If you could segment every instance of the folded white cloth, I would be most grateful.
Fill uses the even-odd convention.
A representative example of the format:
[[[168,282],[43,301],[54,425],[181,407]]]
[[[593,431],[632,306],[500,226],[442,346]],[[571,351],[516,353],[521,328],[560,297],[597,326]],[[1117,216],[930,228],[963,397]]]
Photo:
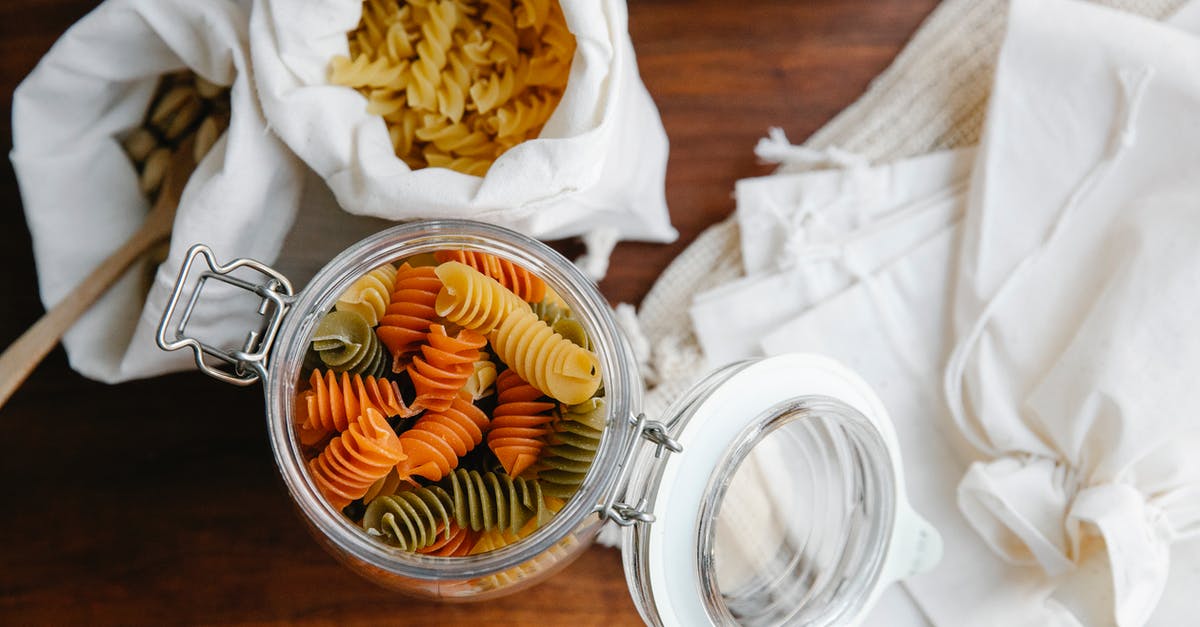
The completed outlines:
[[[1068,579],[1093,554],[1106,556],[1112,572],[1112,614],[1120,625],[1141,625],[1150,618],[1167,582],[1172,541],[1200,533],[1200,399],[1193,390],[1200,379],[1200,336],[1194,326],[1200,315],[1200,209],[1200,128],[1191,122],[1200,106],[1200,38],[1178,29],[1123,13],[1066,0],[1017,0],[1012,6],[965,225],[954,304],[955,348],[945,372],[945,389],[952,416],[965,437],[990,460],[973,465],[958,488],[962,511],[994,550],[1015,564],[1037,564],[1050,576]],[[1200,574],[1193,574],[1194,589],[1200,589]]]
[[[667,242],[678,236],[669,221],[664,193],[667,141],[657,110],[639,76],[627,26],[627,10],[624,0],[563,0],[561,4],[568,26],[578,43],[566,92],[540,135],[505,152],[482,178],[438,167],[413,171],[395,155],[383,119],[367,113],[367,100],[353,89],[328,84],[330,58],[349,54],[346,33],[358,25],[363,4],[360,0],[259,0],[252,16],[252,50],[261,100],[272,127],[328,184],[348,212],[391,219],[451,217],[478,219],[509,227],[543,239],[589,234],[590,272],[601,273],[615,238]]]
[[[146,261],[137,264],[68,331],[63,340],[74,369],[89,377],[111,383],[190,367],[190,354],[161,352],[152,339],[185,251],[197,241],[213,245],[223,257],[250,256],[269,262],[275,259],[299,205],[301,164],[269,131],[256,102],[250,71],[247,37],[248,11],[242,4],[225,0],[198,3],[181,0],[108,0],[68,30],[15,92],[13,106],[14,148],[11,155],[32,237],[43,303],[50,308],[139,228],[150,205],[138,187],[137,174],[119,139],[141,124],[160,75],[186,68],[217,84],[232,86],[230,127],[193,173],[180,199],[168,257],[156,270]],[[190,328],[212,343],[239,347],[256,314],[251,310],[240,315],[223,300],[197,313]]]

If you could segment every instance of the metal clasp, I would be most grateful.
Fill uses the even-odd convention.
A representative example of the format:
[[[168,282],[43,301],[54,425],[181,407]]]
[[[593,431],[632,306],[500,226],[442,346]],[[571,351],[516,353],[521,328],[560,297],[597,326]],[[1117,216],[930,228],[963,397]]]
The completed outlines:
[[[635,417],[631,417],[630,422],[635,432],[634,451],[639,437],[656,445],[655,458],[662,458],[665,454],[682,452],[683,448],[679,442],[671,437],[662,423],[650,420],[643,414],[639,414]],[[606,504],[596,509],[600,514],[618,525],[625,527],[640,523],[651,523],[655,521],[655,516],[646,510],[649,502],[644,498],[634,506],[617,500],[615,492]],[[634,455],[631,454],[624,464],[618,476],[617,485],[625,487],[633,467]]]
[[[252,384],[265,376],[265,361],[286,312],[294,299],[293,289],[286,277],[262,263],[251,259],[237,259],[224,266],[217,262],[210,248],[201,243],[191,247],[181,268],[158,329],[156,340],[161,349],[171,351],[190,346],[194,350],[196,364],[201,371],[225,382],[243,386]],[[241,350],[227,350],[213,346],[186,334],[186,328],[197,304],[204,286],[210,278],[253,293],[261,298],[257,313],[266,319],[259,329],[249,331]],[[172,323],[191,269],[198,257],[203,257],[209,270],[202,272],[176,326],[172,329]],[[267,277],[263,283],[254,283],[230,275],[233,271],[246,267]],[[224,365],[210,363],[205,359],[205,355],[217,358]]]

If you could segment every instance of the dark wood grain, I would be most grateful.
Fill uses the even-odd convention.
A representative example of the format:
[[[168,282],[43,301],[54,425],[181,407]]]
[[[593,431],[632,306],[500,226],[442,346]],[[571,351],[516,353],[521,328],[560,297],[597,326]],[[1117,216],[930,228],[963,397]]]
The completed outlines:
[[[363,582],[322,551],[296,519],[274,465],[264,428],[261,393],[256,389],[232,389],[193,372],[109,387],[75,375],[59,348],[0,412],[0,475],[4,488],[0,520],[0,624],[156,623],[569,624],[637,624],[617,552],[594,547],[558,577],[526,593],[481,605],[447,605],[407,600]],[[795,141],[803,139],[854,100],[888,63],[936,1],[932,0],[662,0],[630,2],[630,26],[643,78],[659,106],[672,145],[666,185],[672,218],[682,237],[671,245],[621,244],[601,288],[612,301],[638,302],[670,261],[703,229],[732,212],[731,190],[736,179],[770,171],[755,161],[751,149],[770,125],[782,126]],[[0,4],[0,100],[3,106],[0,145],[11,148],[11,92],[61,33],[96,3],[70,0],[8,0]],[[0,172],[0,346],[7,345],[42,313],[29,239],[12,168],[6,161]]]

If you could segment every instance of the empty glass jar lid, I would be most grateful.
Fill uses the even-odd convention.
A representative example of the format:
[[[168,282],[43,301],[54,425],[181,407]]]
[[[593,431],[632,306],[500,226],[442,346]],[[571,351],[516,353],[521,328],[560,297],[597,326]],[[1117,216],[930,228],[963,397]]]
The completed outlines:
[[[912,513],[905,500],[898,446],[884,407],[864,381],[834,361],[814,355],[788,355],[726,366],[708,377],[668,411],[667,430],[683,447],[677,454],[647,448],[639,457],[625,501],[654,516],[652,524],[628,527],[622,549],[631,590],[643,617],[654,624],[845,625],[861,618],[885,586],[897,578],[930,567],[940,556],[940,540],[929,525]]]

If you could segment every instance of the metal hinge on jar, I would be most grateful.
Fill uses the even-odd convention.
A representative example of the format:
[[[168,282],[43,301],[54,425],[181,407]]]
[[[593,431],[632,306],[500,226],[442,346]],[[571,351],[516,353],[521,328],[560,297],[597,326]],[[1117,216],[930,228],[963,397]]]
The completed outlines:
[[[191,247],[181,268],[157,332],[156,341],[163,350],[176,350],[186,347],[193,348],[196,363],[200,370],[220,380],[237,385],[249,385],[265,377],[265,362],[285,314],[294,299],[293,288],[287,279],[272,268],[252,259],[237,259],[226,265],[218,264],[210,248],[198,243]],[[192,316],[205,284],[210,278],[246,290],[261,298],[257,313],[265,319],[259,329],[249,331],[240,350],[228,350],[213,346],[187,334],[187,325]],[[203,257],[209,270],[202,272],[181,314],[177,325],[172,329],[172,324],[191,270],[198,257]],[[266,278],[261,284],[234,277],[230,274],[243,267],[257,272]],[[212,363],[205,359],[206,355],[217,359],[222,363]]]
[[[643,413],[630,419],[637,436],[656,445],[655,458],[661,458],[666,454],[683,452],[682,445],[669,434],[662,423],[650,420]],[[598,510],[604,518],[624,527],[640,523],[651,523],[655,521],[655,517],[652,513],[645,511],[648,504],[645,498],[634,506],[617,500],[616,494]],[[628,459],[620,472],[617,485],[625,485],[633,465]]]

